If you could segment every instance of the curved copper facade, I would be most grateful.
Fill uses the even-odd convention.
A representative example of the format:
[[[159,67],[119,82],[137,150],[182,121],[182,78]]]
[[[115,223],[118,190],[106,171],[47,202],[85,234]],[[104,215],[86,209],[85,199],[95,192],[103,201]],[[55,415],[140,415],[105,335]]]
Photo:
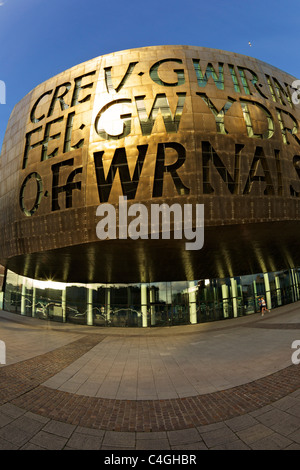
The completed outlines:
[[[146,282],[169,280],[223,277],[275,270],[300,265],[298,238],[299,227],[300,159],[299,107],[291,99],[293,77],[267,64],[249,57],[223,51],[190,46],[160,46],[123,51],[96,58],[57,75],[34,89],[15,106],[7,127],[0,162],[0,262],[14,272],[33,278],[86,282]],[[139,202],[150,208],[151,203],[205,204],[205,241],[202,250],[186,251],[185,240],[98,240],[96,233],[96,207],[105,202],[117,205],[121,194],[128,196],[128,205]]]

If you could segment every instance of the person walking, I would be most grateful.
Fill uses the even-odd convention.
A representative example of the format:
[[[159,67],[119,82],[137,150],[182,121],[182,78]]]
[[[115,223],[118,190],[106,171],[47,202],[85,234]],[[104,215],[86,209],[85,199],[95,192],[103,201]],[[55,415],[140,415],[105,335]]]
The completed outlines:
[[[266,311],[270,312],[269,311],[267,308],[266,302],[264,298],[265,297],[261,297],[261,316],[264,316],[265,311]]]

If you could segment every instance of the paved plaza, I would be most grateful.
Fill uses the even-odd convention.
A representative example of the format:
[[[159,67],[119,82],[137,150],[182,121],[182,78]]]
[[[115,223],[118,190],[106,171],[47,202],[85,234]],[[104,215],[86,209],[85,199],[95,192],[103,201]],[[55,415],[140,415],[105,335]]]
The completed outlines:
[[[211,323],[149,329],[103,328],[49,322],[0,311],[0,339],[6,346],[6,363],[0,366],[0,449],[61,450],[175,450],[246,449],[279,449],[300,450],[300,366],[292,362],[293,342],[300,339],[300,302],[277,308],[263,317],[258,314]]]

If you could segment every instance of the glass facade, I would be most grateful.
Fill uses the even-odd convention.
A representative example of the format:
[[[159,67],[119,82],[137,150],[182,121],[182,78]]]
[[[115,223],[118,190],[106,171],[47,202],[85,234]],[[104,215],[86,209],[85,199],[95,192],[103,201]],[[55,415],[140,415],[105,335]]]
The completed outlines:
[[[0,308],[18,314],[52,321],[104,327],[150,327],[200,323],[242,316],[259,312],[258,297],[263,295],[269,309],[271,309],[300,300],[299,268],[269,273],[260,273],[232,278],[174,282],[161,282],[142,284],[66,284],[47,281],[38,281],[20,276],[7,270],[3,296],[0,300]]]

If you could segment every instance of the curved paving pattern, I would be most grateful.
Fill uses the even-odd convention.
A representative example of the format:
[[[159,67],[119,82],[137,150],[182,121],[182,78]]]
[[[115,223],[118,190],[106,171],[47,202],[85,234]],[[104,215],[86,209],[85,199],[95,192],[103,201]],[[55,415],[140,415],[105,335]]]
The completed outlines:
[[[123,400],[86,396],[54,389],[43,385],[47,380],[90,351],[107,337],[102,329],[100,334],[83,335],[78,339],[40,355],[5,366],[0,367],[0,448],[86,448],[93,447],[105,449],[166,449],[231,448],[254,448],[263,445],[267,448],[297,448],[300,443],[300,366],[292,365],[249,383],[210,393],[187,397],[155,400]],[[268,323],[251,322],[250,327],[263,327],[267,329],[277,329],[279,324],[281,330],[299,330],[300,323],[286,322]],[[284,428],[283,432],[278,432],[281,424]],[[15,433],[11,432],[15,425]]]
[[[258,408],[265,406],[297,390],[300,385],[300,371],[296,365],[260,380],[228,390],[205,395],[178,399],[156,400],[114,400],[76,395],[39,386],[10,401],[14,404],[29,411],[57,420],[62,420],[71,424],[106,430],[151,432],[156,431],[168,431],[194,427],[210,424],[226,420],[253,411]]]
[[[99,342],[100,338],[87,336],[77,341],[35,358],[0,369],[1,392],[1,403],[10,402],[29,411],[57,420],[62,420],[71,424],[87,426],[92,428],[119,431],[163,431],[180,429],[210,424],[237,416],[267,405],[297,390],[300,385],[300,368],[295,365],[248,384],[214,393],[178,399],[154,400],[114,400],[92,397],[87,397],[51,389],[40,384],[55,373],[83,354]]]

